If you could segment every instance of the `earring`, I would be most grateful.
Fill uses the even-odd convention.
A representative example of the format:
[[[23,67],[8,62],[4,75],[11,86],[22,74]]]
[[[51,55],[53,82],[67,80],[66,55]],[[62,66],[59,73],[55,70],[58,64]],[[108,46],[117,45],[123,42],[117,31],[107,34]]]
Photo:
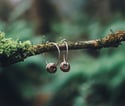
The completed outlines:
[[[58,51],[58,59],[57,63],[53,63],[51,62],[49,63],[46,61],[47,66],[46,64],[46,70],[51,73],[55,73],[57,70],[57,65],[59,62],[60,54],[60,50],[57,44],[58,43],[50,42],[54,45],[55,45]]]
[[[60,63],[60,69],[64,72],[69,72],[70,68],[70,64],[67,62],[68,58],[68,44],[65,39],[64,41],[63,39],[63,41],[66,46],[66,50],[64,54],[63,55],[63,62]]]

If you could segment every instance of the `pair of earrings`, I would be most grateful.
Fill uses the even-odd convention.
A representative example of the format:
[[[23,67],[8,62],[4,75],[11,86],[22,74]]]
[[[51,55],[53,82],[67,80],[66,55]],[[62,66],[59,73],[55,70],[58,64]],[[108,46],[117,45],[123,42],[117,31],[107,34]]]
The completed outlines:
[[[57,63],[49,62],[51,63],[46,62],[46,70],[51,73],[55,73],[57,70],[57,65],[60,63],[60,66],[60,69],[64,72],[69,72],[70,68],[70,64],[67,62],[68,58],[68,44],[65,39],[64,41],[63,39],[63,42],[66,46],[66,50],[64,54],[63,55],[63,61],[61,63],[60,62],[60,49],[58,45],[56,44],[58,43],[50,42],[57,48],[58,52],[58,59]]]

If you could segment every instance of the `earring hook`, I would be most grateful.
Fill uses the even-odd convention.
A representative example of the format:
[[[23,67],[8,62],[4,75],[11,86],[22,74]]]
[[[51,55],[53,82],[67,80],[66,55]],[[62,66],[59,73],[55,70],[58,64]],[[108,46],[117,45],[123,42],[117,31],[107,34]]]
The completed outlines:
[[[58,43],[52,42],[49,43],[53,45],[57,48],[58,52],[58,62],[57,60],[56,65],[59,64],[60,56],[60,49],[58,45],[56,44]],[[46,64],[50,63],[48,62],[46,58]]]
[[[66,39],[64,39],[61,41],[65,44],[66,48],[65,55],[64,53],[63,58],[66,62],[68,59],[68,44]]]

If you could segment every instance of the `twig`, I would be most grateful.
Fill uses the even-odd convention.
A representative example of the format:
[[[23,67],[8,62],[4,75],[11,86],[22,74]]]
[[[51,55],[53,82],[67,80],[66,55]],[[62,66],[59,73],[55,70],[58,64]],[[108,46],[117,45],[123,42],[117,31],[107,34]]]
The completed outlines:
[[[117,31],[116,33],[112,33],[105,37],[101,39],[86,41],[75,41],[77,42],[68,41],[68,44],[69,50],[84,49],[97,49],[106,48],[113,47],[117,47],[122,43],[120,42],[125,41],[125,31]],[[30,46],[27,50],[23,51],[18,51],[14,54],[9,56],[10,57],[5,56],[1,56],[0,59],[0,65],[2,66],[6,66],[22,61],[27,58],[31,56],[37,55],[45,52],[55,51],[56,49],[56,47],[50,42],[48,43],[41,44]],[[65,45],[62,43],[59,42],[57,43],[60,49],[61,50],[65,50]]]

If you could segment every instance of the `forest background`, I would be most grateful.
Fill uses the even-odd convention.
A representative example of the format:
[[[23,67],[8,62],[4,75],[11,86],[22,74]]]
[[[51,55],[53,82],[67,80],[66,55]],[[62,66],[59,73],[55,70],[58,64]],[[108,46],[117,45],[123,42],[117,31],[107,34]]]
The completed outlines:
[[[0,67],[0,106],[125,106],[125,65],[125,58],[124,54],[125,48],[123,41],[122,45],[117,48],[104,48],[100,50],[89,49],[87,50],[73,50],[69,51],[69,61],[71,65],[71,70],[67,73],[62,72],[59,68],[55,74],[48,73],[45,68],[46,67],[45,58],[43,54],[27,58],[24,62],[22,62],[6,67]],[[0,31],[5,32],[7,38],[11,38],[16,40],[19,39],[22,41],[30,40],[34,45],[37,44],[44,43],[47,41],[52,41],[57,42],[65,38],[66,39],[72,41],[78,41],[82,40],[84,41],[102,38],[109,34],[114,33],[120,30],[125,30],[125,0],[0,0]],[[51,61],[56,61],[57,53],[50,52],[46,54],[48,55],[47,59]]]

